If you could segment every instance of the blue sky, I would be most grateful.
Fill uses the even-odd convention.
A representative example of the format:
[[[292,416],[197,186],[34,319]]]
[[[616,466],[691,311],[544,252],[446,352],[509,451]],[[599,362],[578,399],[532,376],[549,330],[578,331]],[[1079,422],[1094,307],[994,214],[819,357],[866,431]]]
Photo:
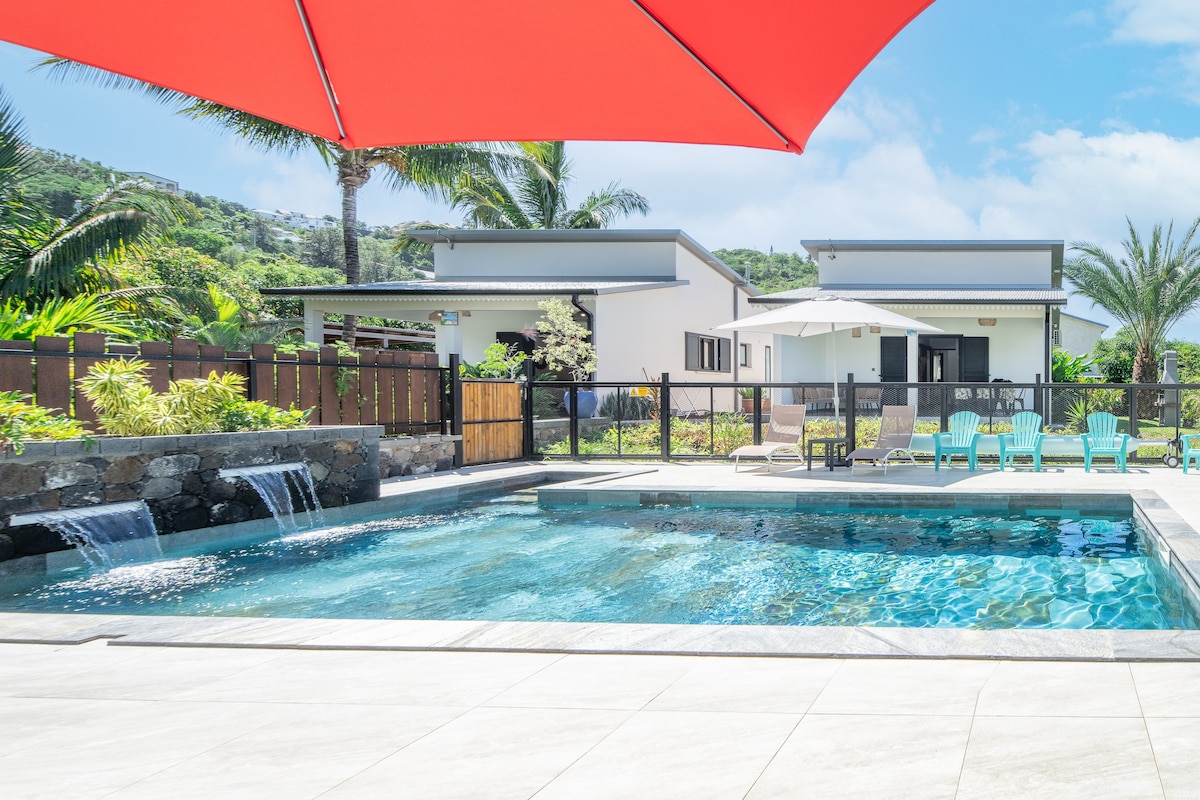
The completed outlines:
[[[580,199],[613,179],[648,196],[652,214],[630,220],[629,227],[681,228],[711,249],[728,246],[797,251],[803,238],[1016,238],[1091,241],[1116,249],[1125,235],[1127,215],[1140,230],[1162,221],[1185,226],[1200,214],[1200,4],[1192,0],[1004,0],[938,0],[871,63],[816,131],[802,156],[737,148],[631,143],[572,143],[577,180],[570,196]],[[176,178],[185,188],[259,207],[337,215],[340,199],[331,175],[316,157],[283,158],[250,151],[231,137],[179,118],[141,97],[90,86],[61,84],[27,70],[38,54],[0,43],[0,82],[23,117],[34,143],[127,169]],[[360,218],[373,225],[415,220],[457,221],[453,211],[412,194],[390,194],[380,185],[367,185],[360,203]],[[1200,323],[1189,319],[1173,332],[1200,340]],[[1069,305],[1072,313],[1103,318],[1078,298]]]

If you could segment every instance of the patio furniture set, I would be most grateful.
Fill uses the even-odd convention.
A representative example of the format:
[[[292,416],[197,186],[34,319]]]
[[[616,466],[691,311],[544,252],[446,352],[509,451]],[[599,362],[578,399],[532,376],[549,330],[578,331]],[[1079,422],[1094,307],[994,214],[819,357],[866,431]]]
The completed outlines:
[[[917,409],[910,405],[886,405],[882,407],[880,429],[875,446],[846,452],[847,440],[840,438],[812,438],[807,440],[807,455],[801,451],[806,411],[805,405],[776,405],[762,444],[739,447],[731,453],[737,471],[741,458],[764,458],[771,470],[777,461],[805,461],[811,471],[815,447],[822,447],[825,467],[854,466],[860,462],[871,462],[886,469],[893,459],[902,458],[915,465],[913,442]],[[1111,413],[1097,412],[1087,416],[1087,432],[1075,437],[1054,437],[1058,440],[1075,439],[1082,445],[1085,471],[1090,472],[1094,457],[1111,457],[1122,472],[1127,471],[1127,455],[1131,442],[1130,434],[1117,432],[1118,418]],[[978,450],[984,435],[978,431],[982,418],[973,411],[959,411],[948,418],[948,431],[932,435],[935,472],[945,463],[949,467],[954,456],[964,457],[971,472],[977,468]],[[1029,456],[1035,471],[1041,471],[1042,453],[1048,437],[1042,430],[1043,416],[1031,411],[1022,411],[1012,416],[1012,432],[997,435],[1001,472],[1008,466],[1016,466],[1016,456]],[[1171,459],[1182,464],[1184,474],[1193,460],[1200,469],[1200,434],[1184,434],[1178,441],[1181,457]]]

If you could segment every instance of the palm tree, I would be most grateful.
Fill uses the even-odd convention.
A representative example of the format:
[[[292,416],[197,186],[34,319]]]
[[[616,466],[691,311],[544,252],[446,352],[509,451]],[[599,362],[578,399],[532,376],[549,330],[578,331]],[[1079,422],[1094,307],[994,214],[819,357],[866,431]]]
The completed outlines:
[[[7,255],[6,272],[0,280],[0,298],[21,298],[37,301],[114,289],[117,283],[108,268],[186,219],[186,201],[156,189],[151,183],[141,180],[127,180],[113,185],[66,219],[55,219],[39,208]]]
[[[1195,309],[1200,302],[1200,248],[1192,244],[1200,224],[1199,217],[1176,244],[1173,240],[1173,223],[1169,225],[1164,236],[1161,224],[1154,226],[1149,242],[1145,243],[1128,219],[1129,237],[1123,244],[1125,257],[1117,258],[1095,244],[1084,242],[1072,242],[1072,248],[1082,254],[1064,264],[1064,275],[1075,287],[1075,291],[1110,313],[1130,331],[1137,344],[1132,379],[1133,383],[1148,383],[1157,381],[1157,352],[1173,324]]]
[[[182,220],[187,202],[156,189],[145,181],[128,181],[116,184],[66,219],[56,219],[49,212],[25,199],[20,183],[32,173],[31,149],[19,119],[5,98],[0,94],[0,299],[13,299],[35,305],[53,298],[71,297],[112,287],[114,283],[107,266]]]
[[[347,283],[354,284],[360,281],[360,264],[358,246],[357,194],[377,169],[382,169],[386,180],[393,189],[412,187],[429,196],[445,198],[464,169],[503,172],[504,154],[488,145],[459,143],[350,149],[333,140],[291,128],[255,115],[138,80],[117,75],[61,58],[50,58],[40,63],[59,77],[76,76],[107,86],[140,91],[177,108],[179,115],[212,123],[241,137],[252,146],[264,151],[274,151],[289,155],[312,149],[336,172],[336,180],[342,192],[342,226]],[[353,346],[357,327],[357,317],[345,315],[342,338]]]
[[[516,164],[515,173],[500,173],[487,166],[464,173],[455,185],[451,198],[452,205],[466,210],[465,222],[468,227],[492,229],[596,229],[608,227],[614,220],[634,213],[647,214],[650,207],[645,197],[614,182],[598,192],[593,192],[578,208],[567,208],[566,189],[572,180],[572,162],[565,156],[565,143],[561,141],[526,142],[518,145],[523,158]]]

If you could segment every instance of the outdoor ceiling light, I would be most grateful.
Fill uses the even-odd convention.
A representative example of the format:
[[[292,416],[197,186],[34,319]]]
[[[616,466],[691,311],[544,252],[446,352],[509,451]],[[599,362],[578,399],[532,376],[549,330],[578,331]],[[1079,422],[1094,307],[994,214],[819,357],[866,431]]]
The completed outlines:
[[[991,327],[997,324],[997,318],[979,318],[977,321],[980,326],[987,327]]]

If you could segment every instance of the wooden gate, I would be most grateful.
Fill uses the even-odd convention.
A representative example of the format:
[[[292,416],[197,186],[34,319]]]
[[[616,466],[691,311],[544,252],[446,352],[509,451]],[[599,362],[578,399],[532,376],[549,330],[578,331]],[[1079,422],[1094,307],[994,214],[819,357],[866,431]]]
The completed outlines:
[[[521,459],[525,457],[525,427],[522,398],[523,383],[512,381],[462,381],[462,449],[464,466]]]

